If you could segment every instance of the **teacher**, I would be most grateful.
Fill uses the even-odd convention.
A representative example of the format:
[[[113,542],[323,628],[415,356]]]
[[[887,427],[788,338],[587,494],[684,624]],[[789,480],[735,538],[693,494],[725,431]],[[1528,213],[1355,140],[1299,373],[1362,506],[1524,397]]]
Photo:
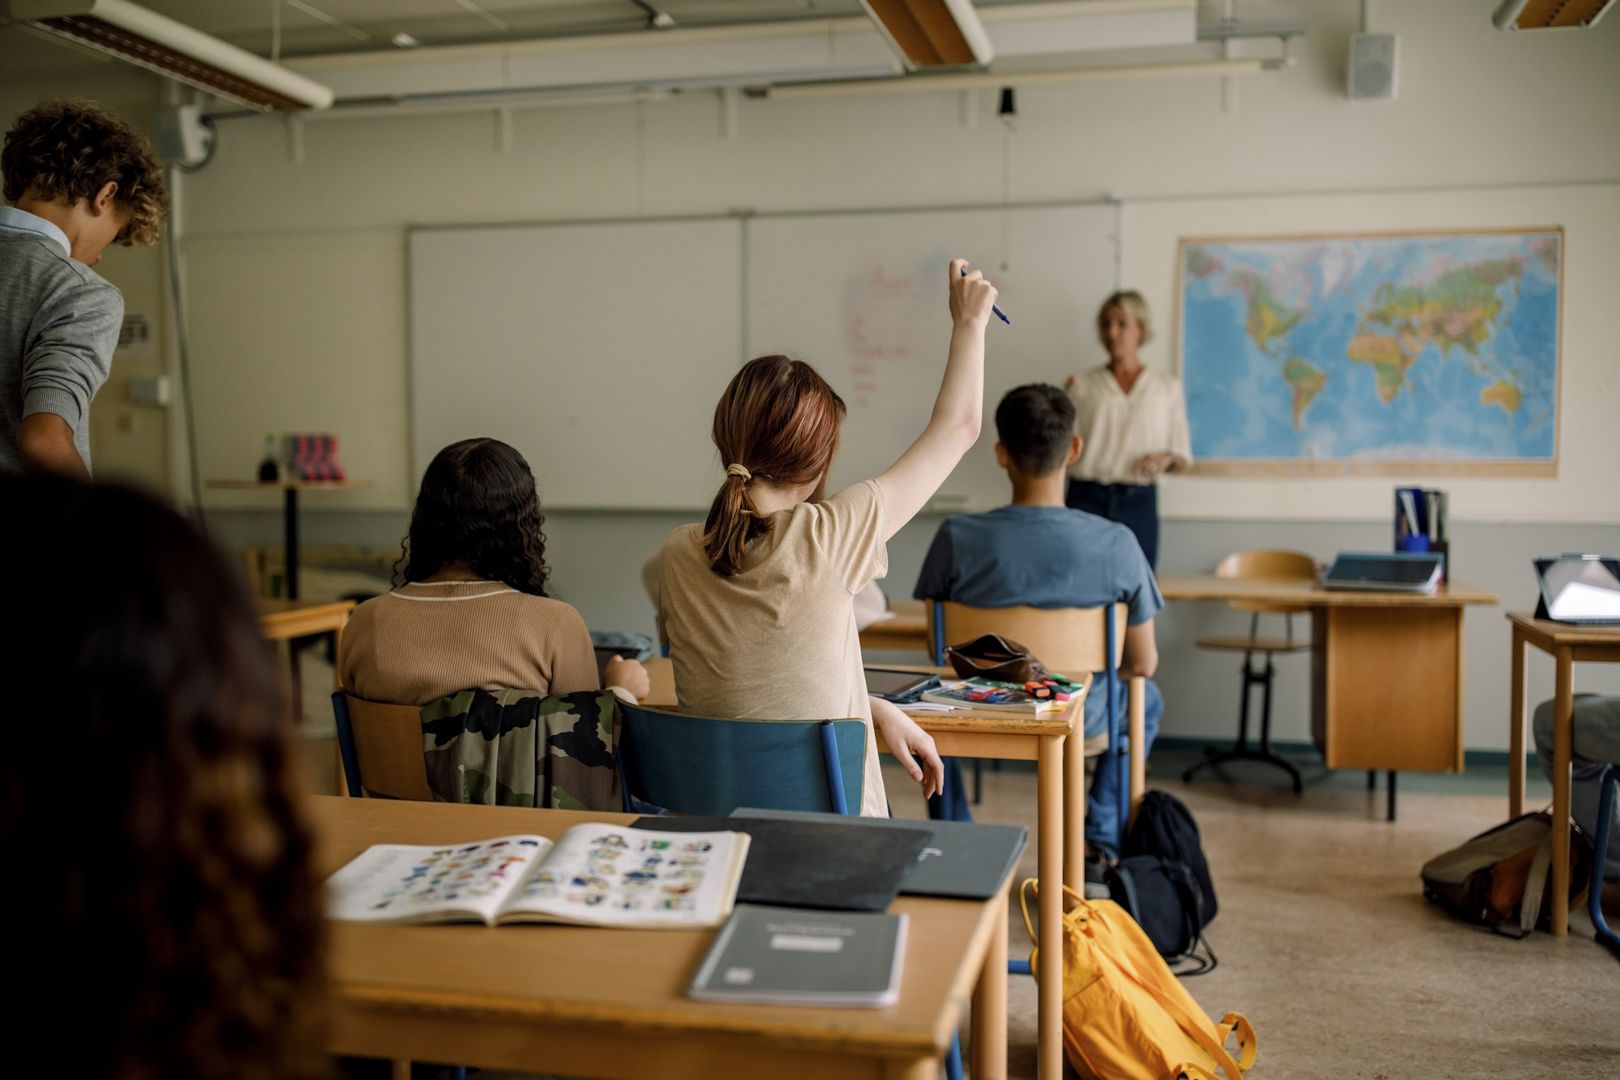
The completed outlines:
[[[1069,377],[1065,388],[1077,408],[1076,432],[1082,440],[1081,454],[1069,470],[1066,505],[1126,525],[1135,535],[1151,567],[1157,567],[1159,526],[1155,485],[1161,473],[1185,471],[1193,463],[1183,390],[1179,379],[1145,367],[1139,357],[1139,347],[1151,340],[1151,322],[1147,304],[1137,291],[1129,290],[1112,293],[1102,304],[1097,315],[1098,336],[1109,357],[1108,363]]]

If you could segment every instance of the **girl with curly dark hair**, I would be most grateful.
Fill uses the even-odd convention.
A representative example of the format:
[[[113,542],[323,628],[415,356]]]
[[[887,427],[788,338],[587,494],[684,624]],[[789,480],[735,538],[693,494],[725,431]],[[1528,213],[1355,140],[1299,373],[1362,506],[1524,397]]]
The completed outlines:
[[[6,649],[7,714],[14,743],[0,761],[0,862],[8,869],[0,922],[10,928],[9,962],[24,981],[8,1009],[7,1069],[21,1075],[136,1078],[288,1078],[323,1073],[320,886],[311,864],[312,839],[286,701],[247,594],[216,551],[184,520],[144,496],[116,487],[94,487],[44,475],[0,477],[0,503],[27,526],[0,530],[0,560],[13,569],[7,610],[18,633]]]
[[[534,478],[526,459],[509,445],[487,437],[456,442],[438,453],[426,470],[396,573],[396,589],[357,607],[346,629],[338,667],[343,685],[350,693],[374,701],[420,705],[465,689],[519,689],[561,694],[600,688],[595,658],[586,626],[574,607],[547,596],[543,524]],[[603,681],[643,698],[648,691],[647,674],[638,662],[614,658],[606,667]]]

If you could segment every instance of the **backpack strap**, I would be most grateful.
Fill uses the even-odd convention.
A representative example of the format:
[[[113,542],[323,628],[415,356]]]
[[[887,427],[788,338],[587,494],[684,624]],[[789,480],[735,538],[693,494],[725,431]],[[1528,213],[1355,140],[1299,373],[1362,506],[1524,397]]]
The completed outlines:
[[[1522,936],[1526,936],[1533,931],[1539,918],[1542,901],[1550,868],[1553,834],[1550,828],[1548,834],[1537,847],[1527,874],[1524,894],[1520,905],[1519,928]],[[1553,902],[1558,903],[1561,899],[1554,897]],[[1556,821],[1552,827],[1558,828]]]

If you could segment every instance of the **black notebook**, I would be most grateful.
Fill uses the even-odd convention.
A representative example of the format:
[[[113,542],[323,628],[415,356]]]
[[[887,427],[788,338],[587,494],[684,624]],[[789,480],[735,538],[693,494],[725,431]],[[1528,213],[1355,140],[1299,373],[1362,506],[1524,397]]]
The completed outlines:
[[[630,827],[660,831],[703,832],[727,830],[749,834],[751,843],[735,900],[740,903],[855,911],[883,911],[891,904],[908,869],[915,864],[932,835],[926,827],[853,830],[843,825],[823,821],[757,817],[650,816],[637,819]]]
[[[739,904],[712,946],[689,987],[689,996],[702,1001],[767,1003],[784,1005],[882,1007],[898,1000],[908,919],[905,914],[831,912]]]
[[[870,818],[808,812],[739,808],[732,819],[748,817],[825,823],[831,827],[863,831],[928,829],[932,837],[902,878],[899,892],[906,894],[984,900],[1000,892],[1027,844],[1028,830],[1023,826],[991,825],[948,821]]]

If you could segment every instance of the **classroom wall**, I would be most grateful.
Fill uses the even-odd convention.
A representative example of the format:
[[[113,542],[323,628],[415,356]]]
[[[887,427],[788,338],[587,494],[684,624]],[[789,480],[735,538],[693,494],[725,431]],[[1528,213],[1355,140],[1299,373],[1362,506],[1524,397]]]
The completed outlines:
[[[1312,20],[1293,69],[1238,80],[1235,111],[1223,111],[1218,79],[1114,82],[1020,90],[1016,131],[996,121],[994,95],[921,94],[819,101],[741,101],[736,140],[726,139],[717,97],[698,93],[650,104],[518,110],[510,152],[500,151],[492,112],[289,124],[276,117],[227,122],[218,160],[186,181],[185,260],[207,270],[189,279],[203,476],[248,476],[266,431],[333,430],[342,436],[345,465],[373,488],[306,500],[307,543],[397,543],[415,479],[408,474],[405,231],[412,224],[556,220],[771,210],[982,204],[1117,197],[1125,201],[1124,269],[1163,311],[1171,299],[1172,237],[1185,226],[1201,233],[1353,229],[1468,224],[1467,203],[1500,210],[1499,188],[1531,192],[1534,226],[1562,222],[1561,185],[1580,185],[1581,218],[1569,224],[1560,477],[1470,484],[1454,507],[1459,576],[1521,607],[1530,602],[1529,555],[1556,550],[1620,550],[1620,493],[1607,468],[1620,454],[1610,304],[1620,277],[1620,18],[1579,33],[1507,35],[1493,30],[1479,0],[1377,5],[1373,29],[1402,36],[1398,101],[1353,103],[1343,97],[1346,36],[1359,28],[1360,2],[1327,0],[1289,6]],[[1340,547],[1383,546],[1390,481],[1255,482],[1172,478],[1165,491],[1164,571],[1205,571],[1228,549],[1290,545],[1324,558]],[[651,628],[636,570],[679,514],[552,514],[547,527],[559,593],[579,604],[594,625]],[[1200,607],[1169,610],[1162,634],[1168,734],[1227,736],[1238,688],[1231,658],[1196,654],[1190,640],[1230,614]],[[1468,615],[1468,745],[1504,748],[1507,633],[1498,608]],[[276,542],[280,527],[264,498],[215,494],[209,522],[222,540]],[[1305,737],[1305,664],[1282,661],[1277,738]],[[893,542],[890,592],[906,595],[936,522],[920,519]],[[1620,690],[1615,672],[1581,673],[1582,685]],[[1053,377],[1101,358],[1053,357]],[[1171,333],[1146,350],[1149,363],[1168,363]],[[1076,318],[1089,320],[1096,297],[1076,296]],[[1536,664],[1531,694],[1551,693]]]

